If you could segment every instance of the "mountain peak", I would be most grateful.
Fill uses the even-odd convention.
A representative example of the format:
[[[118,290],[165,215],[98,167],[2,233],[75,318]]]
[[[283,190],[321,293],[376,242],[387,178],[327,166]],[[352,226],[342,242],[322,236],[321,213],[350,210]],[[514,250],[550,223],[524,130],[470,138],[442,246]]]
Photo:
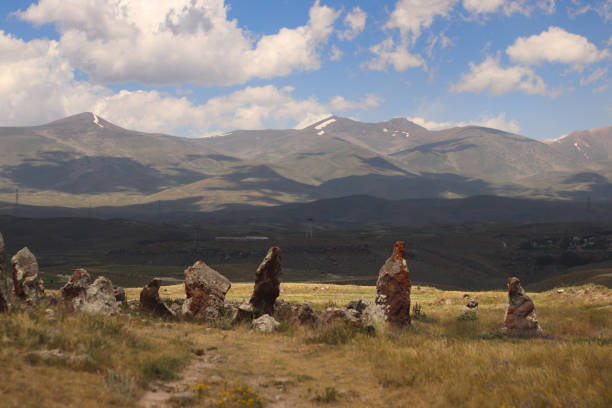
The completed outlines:
[[[82,129],[84,127],[98,129],[113,128],[117,128],[117,126],[99,116],[95,113],[91,112],[82,112],[68,117],[51,122],[42,126],[61,127],[77,127]]]

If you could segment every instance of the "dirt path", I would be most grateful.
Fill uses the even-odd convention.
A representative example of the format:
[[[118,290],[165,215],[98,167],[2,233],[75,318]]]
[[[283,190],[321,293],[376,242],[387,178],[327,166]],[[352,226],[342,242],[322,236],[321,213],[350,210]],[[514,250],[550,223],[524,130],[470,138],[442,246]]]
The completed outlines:
[[[215,367],[215,362],[219,357],[214,354],[198,357],[193,360],[181,374],[181,378],[177,380],[164,382],[162,381],[156,381],[151,384],[149,391],[145,392],[139,401],[139,405],[146,408],[162,408],[175,406],[178,403],[191,401],[195,399],[194,384],[200,383],[203,378],[207,378],[211,368]]]

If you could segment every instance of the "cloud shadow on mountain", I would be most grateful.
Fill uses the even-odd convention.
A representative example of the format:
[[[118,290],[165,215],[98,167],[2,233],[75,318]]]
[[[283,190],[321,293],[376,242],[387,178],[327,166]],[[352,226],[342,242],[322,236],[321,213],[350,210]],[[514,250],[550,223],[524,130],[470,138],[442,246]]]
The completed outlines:
[[[61,152],[44,152],[44,160],[34,159],[26,159],[22,164],[14,166],[4,166],[1,171],[2,176],[11,180],[20,187],[44,190],[50,190],[73,194],[94,193],[109,193],[123,191],[135,191],[146,194],[154,193],[170,186],[189,183],[208,177],[193,171],[177,168],[173,169],[175,174],[165,174],[156,169],[128,158],[99,156],[86,156],[72,159],[69,153]]]

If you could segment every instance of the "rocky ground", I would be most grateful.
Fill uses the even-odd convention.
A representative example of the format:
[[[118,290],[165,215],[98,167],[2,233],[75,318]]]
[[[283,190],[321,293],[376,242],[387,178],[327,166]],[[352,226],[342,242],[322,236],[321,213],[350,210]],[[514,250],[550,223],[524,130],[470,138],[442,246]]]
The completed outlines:
[[[412,302],[421,305],[421,317],[412,319],[412,327],[404,329],[382,328],[373,336],[340,323],[312,328],[284,323],[271,334],[257,333],[247,322],[232,326],[162,319],[143,312],[131,312],[124,308],[116,315],[62,314],[56,306],[0,314],[0,362],[5,369],[2,390],[3,406],[86,406],[99,407],[116,406],[297,407],[320,406],[486,406],[574,406],[607,407],[612,398],[612,330],[612,290],[596,286],[569,287],[531,295],[545,338],[525,339],[507,337],[500,333],[508,300],[507,292],[452,292],[417,286],[412,289]],[[293,284],[281,284],[279,300],[308,300],[315,311],[341,306],[348,300],[374,300],[375,287]],[[225,299],[238,302],[249,298],[252,285],[234,285]],[[479,303],[475,317],[465,314],[466,294]],[[141,289],[126,289],[127,301],[136,300]],[[161,287],[162,296],[178,294],[179,287]]]
[[[162,287],[163,280],[155,278],[142,288],[119,289],[105,276],[92,280],[86,269],[76,269],[61,290],[45,290],[35,257],[26,247],[10,258],[12,285],[5,285],[0,295],[0,365],[4,367],[0,405],[9,407],[122,406],[166,407],[183,406],[220,407],[307,407],[322,404],[347,407],[548,406],[609,407],[612,400],[612,289],[590,284],[530,294],[517,277],[508,278],[505,290],[485,292],[444,291],[411,283],[403,242],[395,243],[392,254],[380,268],[377,287],[282,283],[282,250],[272,246],[256,271],[254,284],[235,284],[200,260],[184,270],[184,284]]]

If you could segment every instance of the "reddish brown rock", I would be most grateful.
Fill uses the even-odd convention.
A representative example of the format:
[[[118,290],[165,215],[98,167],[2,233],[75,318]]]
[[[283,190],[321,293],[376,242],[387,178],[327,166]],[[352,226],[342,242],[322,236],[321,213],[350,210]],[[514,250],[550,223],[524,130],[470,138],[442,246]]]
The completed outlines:
[[[224,306],[224,302],[225,296],[231,285],[230,281],[226,278],[200,260],[190,267],[185,270],[185,283],[186,299],[182,307],[182,311],[184,315],[198,319],[213,320],[218,317],[220,309]]]
[[[4,240],[2,235],[0,232],[0,312],[8,311],[8,305],[7,294],[3,293],[4,286],[5,281],[6,283],[6,277],[4,268],[5,266],[5,259]]]
[[[534,302],[526,295],[520,283],[520,279],[512,277],[508,279],[508,289],[509,303],[506,309],[503,331],[508,334],[529,337],[541,335],[541,328],[536,318]]]
[[[281,258],[281,252],[279,247],[271,247],[266,256],[257,269],[255,277],[255,284],[253,292],[249,302],[253,307],[254,311],[258,314],[266,314],[273,315],[274,309],[274,304],[280,292],[280,275],[282,271]]]
[[[150,283],[143,288],[140,294],[140,304],[142,308],[162,317],[171,317],[175,315],[160,298],[158,292],[161,285],[161,279],[155,277]]]
[[[375,303],[382,308],[386,321],[395,325],[410,325],[410,303],[411,283],[405,258],[405,242],[399,241],[394,244],[393,252],[391,256],[380,269],[377,284],[377,292]]]
[[[74,307],[76,303],[80,303],[82,299],[76,300],[76,299],[85,297],[87,289],[89,286],[90,280],[90,276],[86,269],[79,268],[74,270],[71,278],[60,290],[60,294],[64,305],[68,310],[73,311],[79,306]]]
[[[23,300],[31,304],[36,304],[44,294],[44,289],[42,280],[38,278],[39,267],[36,258],[26,246],[11,258],[11,262],[15,296],[19,299]]]

